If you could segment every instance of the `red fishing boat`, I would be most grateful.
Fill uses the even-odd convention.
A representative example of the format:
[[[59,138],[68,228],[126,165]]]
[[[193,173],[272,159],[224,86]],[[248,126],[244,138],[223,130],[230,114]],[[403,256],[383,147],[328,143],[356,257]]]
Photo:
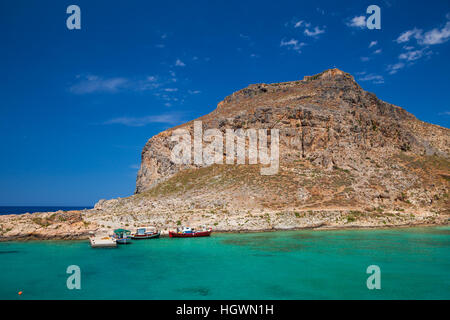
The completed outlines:
[[[169,231],[169,237],[178,238],[202,237],[206,237],[211,235],[212,229],[210,228],[205,228],[202,230],[198,230],[192,229],[188,227],[183,227],[182,229],[178,228],[177,227],[177,231]]]

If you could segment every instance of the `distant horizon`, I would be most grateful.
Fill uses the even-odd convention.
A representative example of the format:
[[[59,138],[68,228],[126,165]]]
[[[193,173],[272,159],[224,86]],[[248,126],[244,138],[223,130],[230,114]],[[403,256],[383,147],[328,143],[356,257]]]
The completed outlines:
[[[0,209],[2,207],[94,207],[95,203],[94,205],[85,206],[81,205],[0,205]]]
[[[64,205],[60,206],[56,205],[42,206],[8,206],[0,205],[0,216],[12,214],[23,214],[27,213],[46,212],[53,212],[61,210],[68,210],[66,211],[75,210],[91,209],[95,206],[70,206]]]

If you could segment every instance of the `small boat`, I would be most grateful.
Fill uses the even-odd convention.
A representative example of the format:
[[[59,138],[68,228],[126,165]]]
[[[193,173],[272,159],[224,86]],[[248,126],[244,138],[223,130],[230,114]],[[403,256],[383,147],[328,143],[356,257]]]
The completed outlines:
[[[160,232],[153,227],[138,227],[135,232],[131,234],[131,238],[134,239],[138,240],[139,239],[152,239],[159,238],[160,234]]]
[[[91,247],[94,248],[110,248],[117,247],[117,243],[115,238],[108,236],[93,236],[89,238]]]
[[[122,244],[130,244],[131,242],[131,235],[130,237],[131,231],[123,229],[117,229],[115,230],[114,231],[114,238],[115,238],[117,243]]]
[[[204,227],[202,230],[196,230],[189,227],[185,227],[181,228],[177,228],[177,231],[169,231],[169,237],[180,238],[201,237],[206,237],[211,235],[212,230],[213,229]]]

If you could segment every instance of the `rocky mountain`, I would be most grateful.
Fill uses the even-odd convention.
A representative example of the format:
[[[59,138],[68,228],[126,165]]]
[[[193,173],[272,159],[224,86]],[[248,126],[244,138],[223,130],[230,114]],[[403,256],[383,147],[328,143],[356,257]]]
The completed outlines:
[[[149,222],[164,230],[183,224],[206,224],[225,231],[285,229],[306,227],[313,228],[394,226],[420,224],[447,223],[450,213],[449,189],[450,179],[450,129],[422,122],[402,108],[380,100],[373,94],[362,89],[350,74],[337,69],[330,69],[313,76],[305,76],[303,80],[280,83],[251,85],[225,98],[214,111],[200,118],[162,132],[148,140],[142,152],[142,163],[137,177],[135,194],[127,198],[98,201],[94,210],[83,212],[83,220],[88,230],[106,231],[117,226],[132,226]],[[261,164],[228,164],[198,165],[192,164],[177,164],[170,158],[175,142],[170,140],[176,129],[184,129],[193,134],[195,121],[201,121],[203,130],[218,129],[225,134],[226,129],[279,129],[279,171],[273,175],[260,175]],[[24,231],[9,233],[21,235]]]
[[[253,177],[251,183],[231,184],[232,193],[225,186],[229,183],[221,184],[220,188],[206,189],[202,193],[206,198],[226,201],[217,193],[222,189],[232,196],[227,196],[227,205],[238,202],[236,198],[243,194],[250,194],[256,205],[270,204],[285,207],[303,207],[320,202],[324,206],[336,204],[365,206],[392,205],[399,201],[398,206],[408,202],[423,206],[440,206],[448,191],[449,167],[450,130],[420,121],[403,109],[380,100],[372,93],[364,91],[349,74],[337,69],[332,69],[313,76],[307,76],[301,81],[251,85],[225,98],[213,112],[200,118],[204,130],[217,127],[224,132],[228,128],[278,128],[280,133],[280,156],[281,166],[280,175],[261,182],[262,177]],[[142,151],[142,161],[136,184],[136,194],[154,194],[177,180],[177,175],[198,174],[191,171],[182,172],[199,166],[174,165],[169,156],[174,144],[170,139],[174,129],[184,128],[192,132],[194,120],[178,127],[160,133],[149,140]],[[251,176],[252,167],[230,168],[226,166],[222,168],[203,168],[202,178],[211,171],[245,171]],[[176,184],[171,196],[177,197]],[[281,195],[277,189],[285,189],[286,193]],[[288,181],[281,183],[276,182],[284,179]],[[205,189],[199,185],[194,189]],[[185,184],[179,190],[185,190]],[[273,189],[269,186],[273,182]]]

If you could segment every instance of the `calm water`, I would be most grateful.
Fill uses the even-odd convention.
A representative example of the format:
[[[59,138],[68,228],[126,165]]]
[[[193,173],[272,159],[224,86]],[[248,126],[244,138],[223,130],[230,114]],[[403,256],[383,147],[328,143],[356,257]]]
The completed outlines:
[[[17,291],[23,291],[22,299],[260,299],[328,299],[332,298],[353,299],[450,299],[450,227],[412,229],[340,231],[299,231],[249,234],[214,234],[209,238],[187,239],[172,239],[166,238],[136,241],[132,244],[114,249],[91,249],[86,241],[65,241],[16,243],[0,243],[0,299],[18,299]],[[73,264],[81,267],[81,290],[67,290],[66,285],[66,267]],[[368,290],[366,286],[366,267],[373,264],[381,267],[381,290]]]
[[[69,210],[76,210],[91,209],[92,207],[79,207],[57,206],[0,206],[0,215],[17,214],[29,213],[42,212],[52,212],[60,210],[68,211]]]

